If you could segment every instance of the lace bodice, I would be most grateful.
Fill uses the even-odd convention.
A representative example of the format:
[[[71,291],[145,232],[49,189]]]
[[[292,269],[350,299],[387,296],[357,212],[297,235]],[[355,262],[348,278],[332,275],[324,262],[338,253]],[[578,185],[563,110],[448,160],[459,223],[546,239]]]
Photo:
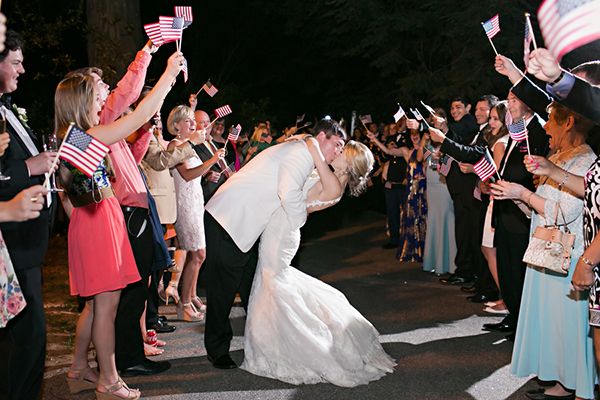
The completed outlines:
[[[316,170],[314,170],[309,177],[306,182],[303,188],[303,191],[306,203],[306,208],[323,207],[330,206],[334,205],[341,200],[341,196],[335,199],[327,201],[322,201],[318,199],[313,200],[308,202],[308,197],[310,190],[320,179],[318,174]]]

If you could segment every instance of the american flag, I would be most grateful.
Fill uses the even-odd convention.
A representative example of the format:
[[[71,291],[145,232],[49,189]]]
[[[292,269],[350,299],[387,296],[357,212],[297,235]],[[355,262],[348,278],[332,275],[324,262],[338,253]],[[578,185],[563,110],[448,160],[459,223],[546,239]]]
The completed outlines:
[[[438,167],[438,171],[441,175],[446,176],[447,176],[450,170],[452,162],[452,158],[445,156],[443,161],[441,161]]]
[[[403,109],[399,104],[398,106],[399,108],[397,112],[393,116],[396,123],[404,116],[406,115],[404,110]]]
[[[508,125],[508,129],[511,139],[518,142],[526,139],[527,137],[527,131],[525,121],[524,119],[521,119],[515,123]]]
[[[424,119],[420,112],[416,108],[414,109],[410,108],[412,109],[410,109],[413,114],[418,121],[424,121]]]
[[[163,40],[163,43],[167,43],[178,40],[182,39],[182,31],[184,22],[183,18],[179,17],[175,17],[159,16],[159,22]]]
[[[538,11],[538,18],[540,26],[546,46],[551,53],[559,60],[566,54],[577,48],[600,38],[600,25],[598,22],[600,18],[600,0],[547,0],[543,2]]]
[[[92,177],[94,173],[109,150],[109,147],[97,140],[80,128],[71,123],[66,134],[66,138],[59,152],[59,157],[64,160],[69,162],[87,176]]]
[[[527,68],[529,63],[529,57],[531,49],[531,45],[533,41],[533,33],[530,27],[530,17],[527,12],[525,15],[525,19],[524,42],[524,60],[525,68]]]
[[[149,38],[155,46],[159,47],[160,46],[164,43],[159,22],[155,22],[157,23],[148,24],[144,25],[144,28]]]
[[[212,84],[210,80],[206,80],[208,81],[202,86],[202,90],[204,90],[210,97],[214,97],[214,96],[218,91],[218,89]]]
[[[499,15],[497,14],[491,18],[487,21],[481,24],[488,38],[491,39],[498,33],[500,32]]]
[[[188,68],[187,61],[184,57],[182,69],[183,74],[184,82],[187,82],[188,78]]]
[[[242,128],[240,124],[238,124],[234,127],[232,127],[228,135],[228,140],[235,141],[237,141],[240,134]]]
[[[184,22],[183,29],[187,28],[188,26],[192,24],[193,21],[192,8],[191,6],[175,6],[174,10],[176,18],[177,17],[183,18]]]
[[[473,166],[474,171],[480,179],[480,180],[484,182],[497,173],[497,169],[493,159],[490,154],[488,149],[486,147],[486,151],[482,158],[475,164]]]
[[[432,115],[436,115],[436,113],[434,109],[430,106],[426,104],[422,101],[419,102],[427,109],[427,111]]]
[[[373,122],[370,114],[366,114],[368,115],[361,115],[359,116],[359,120],[365,125]]]
[[[217,118],[222,118],[232,113],[232,110],[229,105],[225,105],[223,106],[218,108],[214,110],[214,112]]]

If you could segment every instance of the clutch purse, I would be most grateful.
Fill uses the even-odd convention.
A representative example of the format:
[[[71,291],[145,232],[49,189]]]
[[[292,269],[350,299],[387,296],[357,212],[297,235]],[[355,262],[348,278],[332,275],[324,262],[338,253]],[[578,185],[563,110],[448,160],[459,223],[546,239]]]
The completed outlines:
[[[554,271],[563,275],[568,274],[573,247],[575,239],[575,235],[569,232],[563,213],[558,204],[554,225],[550,226],[537,226],[531,238],[523,258],[523,261],[529,264]],[[561,230],[557,223],[559,209],[563,218],[565,230]]]

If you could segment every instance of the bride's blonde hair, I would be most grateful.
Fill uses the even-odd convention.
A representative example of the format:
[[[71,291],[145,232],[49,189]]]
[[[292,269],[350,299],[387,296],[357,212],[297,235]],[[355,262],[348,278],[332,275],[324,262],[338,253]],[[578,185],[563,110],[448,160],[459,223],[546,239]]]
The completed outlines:
[[[343,151],[343,155],[348,164],[348,172],[349,176],[348,185],[348,189],[351,196],[358,196],[366,189],[368,176],[372,170],[374,163],[374,158],[372,153],[367,146],[359,142],[351,140],[346,143]]]

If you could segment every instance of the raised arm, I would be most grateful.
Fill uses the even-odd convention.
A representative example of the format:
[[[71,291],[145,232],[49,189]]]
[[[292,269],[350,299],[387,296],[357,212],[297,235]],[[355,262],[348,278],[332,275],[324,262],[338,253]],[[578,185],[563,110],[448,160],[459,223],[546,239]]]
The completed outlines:
[[[319,175],[321,186],[320,184],[321,189],[316,198],[322,201],[329,201],[337,199],[343,194],[343,187],[339,180],[331,170],[324,160],[324,159],[317,142],[314,138],[308,138],[306,142],[309,151],[312,157]]]
[[[171,88],[173,82],[181,70],[183,63],[183,54],[177,51],[169,58],[166,69],[159,80],[149,94],[144,98],[133,112],[109,124],[96,126],[89,129],[88,133],[107,145],[111,145],[126,137],[145,123],[158,111],[166,95]]]

